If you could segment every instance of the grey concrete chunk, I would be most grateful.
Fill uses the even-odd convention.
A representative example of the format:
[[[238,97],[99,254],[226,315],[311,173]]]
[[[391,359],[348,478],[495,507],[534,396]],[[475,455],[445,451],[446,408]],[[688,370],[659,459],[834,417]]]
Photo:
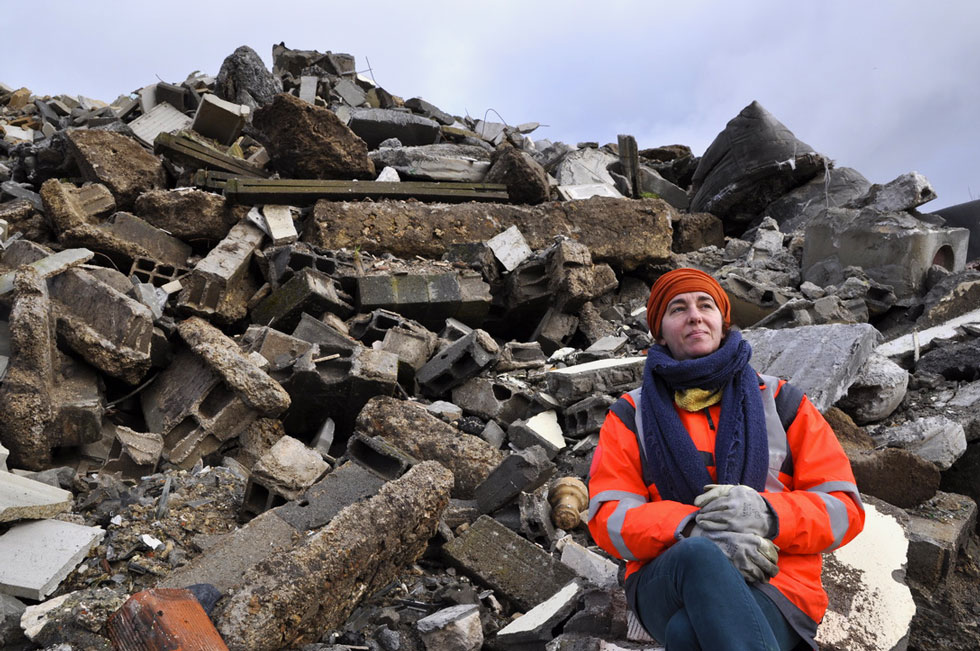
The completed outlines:
[[[542,548],[527,540],[486,515],[481,515],[474,524],[461,535],[443,546],[443,551],[450,562],[515,603],[518,608],[527,610],[544,601],[557,592],[575,577],[574,572],[562,564]]]
[[[0,537],[0,556],[5,560],[0,566],[0,591],[13,596],[36,600],[42,600],[58,587],[60,583],[85,557],[91,548],[100,542],[105,532],[99,527],[89,527],[56,520],[42,520],[13,526]]]
[[[966,450],[967,445],[965,431],[960,423],[944,416],[931,416],[917,419],[897,426],[879,428],[871,434],[878,445],[904,448],[927,460],[934,462],[943,470],[949,469]]]
[[[489,514],[510,502],[522,492],[531,492],[545,484],[555,472],[556,468],[543,448],[539,446],[532,446],[508,455],[500,463],[475,490],[477,506],[481,513]]]
[[[908,211],[936,198],[937,194],[929,181],[924,176],[914,171],[902,175],[887,183],[881,185],[873,184],[865,195],[853,201],[848,207],[855,207],[860,208],[867,207],[880,212]]]
[[[44,483],[4,471],[0,473],[0,522],[8,522],[20,519],[39,519],[50,518],[71,508],[73,498],[70,492]]]
[[[439,610],[417,621],[416,625],[427,651],[477,651],[482,648],[484,639],[479,606],[475,604],[462,604]]]
[[[753,353],[750,363],[756,371],[786,379],[803,391],[820,411],[828,409],[845,393],[874,349],[881,336],[873,326],[866,324],[835,324],[810,326],[780,330],[754,329],[745,331],[743,335],[752,347]]]
[[[977,519],[977,505],[970,497],[940,491],[931,500],[909,511],[909,525],[908,576],[930,589],[937,589],[955,569],[959,553],[974,530]]]
[[[557,398],[562,405],[570,405],[595,393],[613,393],[629,391],[642,383],[642,375],[646,357],[630,357],[616,360],[600,360],[549,371],[546,376],[548,391]]]
[[[861,424],[883,420],[893,413],[905,397],[910,373],[886,357],[875,352],[869,358],[848,390],[846,395],[837,402],[837,406],[850,415],[856,423]]]
[[[252,469],[251,481],[260,483],[270,490],[276,492],[289,500],[296,499],[309,488],[328,470],[329,466],[318,453],[292,437],[284,436],[276,442],[268,452],[260,458]]]
[[[525,421],[514,421],[508,429],[508,438],[517,448],[525,448],[533,446],[541,446],[552,459],[565,447],[565,443],[561,428],[558,422],[557,414],[553,409],[539,413]]]
[[[383,167],[395,169],[400,178],[413,180],[446,181],[477,183],[484,182],[491,165],[491,154],[480,147],[446,143],[413,146],[383,147],[369,153],[369,157],[377,168]]]
[[[615,182],[607,170],[610,165],[619,162],[617,157],[594,148],[584,148],[566,155],[558,165],[553,174],[560,186],[572,186],[595,185],[615,186]]]
[[[512,271],[525,260],[533,254],[517,226],[512,226],[488,240],[487,244],[507,272]]]
[[[561,562],[571,568],[582,578],[599,587],[612,588],[618,585],[618,578],[619,566],[610,559],[595,552],[574,541],[569,537],[559,542],[561,553]]]
[[[155,139],[160,133],[172,133],[190,127],[192,123],[192,119],[167,102],[161,102],[144,114],[128,123],[135,136],[146,146],[152,147]]]
[[[227,101],[211,93],[206,93],[202,95],[191,125],[192,129],[203,136],[215,140],[224,145],[230,145],[237,139],[250,115],[250,106]]]
[[[489,334],[479,329],[466,335],[438,354],[421,367],[416,374],[416,379],[426,393],[432,396],[439,396],[475,376],[490,365],[499,355],[499,347]]]
[[[345,507],[374,495],[380,490],[386,480],[358,463],[347,462],[328,474],[305,492],[301,500],[294,501],[275,508],[273,512],[300,532],[305,532],[324,526]]]
[[[495,640],[502,644],[509,644],[550,641],[553,637],[553,632],[577,607],[579,599],[584,591],[580,581],[576,579],[570,582],[548,598],[498,631]]]
[[[409,146],[430,144],[436,142],[440,132],[439,124],[433,120],[407,112],[389,109],[364,108],[352,110],[349,126],[352,131],[367,143],[369,149],[374,149],[384,140],[394,137]]]

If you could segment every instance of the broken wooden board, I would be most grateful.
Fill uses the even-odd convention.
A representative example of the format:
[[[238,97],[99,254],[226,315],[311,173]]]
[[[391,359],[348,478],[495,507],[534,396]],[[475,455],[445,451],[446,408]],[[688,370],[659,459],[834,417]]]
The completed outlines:
[[[264,178],[270,175],[264,170],[241,159],[230,156],[181,134],[160,133],[154,140],[154,153],[164,153],[199,167],[232,173],[237,176],[243,176],[253,178]]]
[[[248,204],[269,203],[295,205],[310,205],[321,199],[336,200],[367,199],[404,199],[413,198],[421,200],[456,203],[470,201],[509,202],[506,186],[502,184],[447,182],[388,182],[331,180],[267,179],[231,178],[226,180],[224,186],[225,197],[231,202]]]

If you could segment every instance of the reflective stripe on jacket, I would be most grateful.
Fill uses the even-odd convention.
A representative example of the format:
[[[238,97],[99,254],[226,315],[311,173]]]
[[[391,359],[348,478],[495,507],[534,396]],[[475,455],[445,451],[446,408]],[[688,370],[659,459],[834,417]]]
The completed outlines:
[[[778,534],[772,539],[779,548],[779,573],[763,589],[776,603],[795,629],[811,643],[829,602],[821,582],[822,556],[853,539],[864,528],[864,510],[848,459],[828,423],[801,391],[784,381],[768,376],[760,376],[769,447],[769,470],[763,494],[778,518]],[[622,396],[611,408],[604,422],[590,468],[589,528],[594,540],[609,553],[627,561],[626,581],[641,567],[681,538],[680,531],[698,508],[681,502],[662,500],[643,461],[642,420],[638,405],[640,388]],[[675,406],[681,420],[703,458],[712,480],[716,478],[714,455],[715,424],[720,420],[720,404],[692,413]]]

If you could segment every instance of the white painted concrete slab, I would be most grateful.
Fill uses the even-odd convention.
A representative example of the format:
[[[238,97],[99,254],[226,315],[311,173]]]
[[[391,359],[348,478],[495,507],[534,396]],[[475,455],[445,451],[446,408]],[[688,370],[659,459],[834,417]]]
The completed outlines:
[[[105,533],[100,527],[91,527],[54,520],[41,520],[13,526],[0,539],[0,591],[21,598],[41,600],[57,588],[60,583],[85,557],[90,549],[101,540]]]
[[[38,519],[49,518],[68,510],[71,506],[73,497],[70,492],[38,481],[7,472],[0,472],[0,522],[9,522],[21,519]],[[0,466],[5,466],[5,451],[0,449]]]

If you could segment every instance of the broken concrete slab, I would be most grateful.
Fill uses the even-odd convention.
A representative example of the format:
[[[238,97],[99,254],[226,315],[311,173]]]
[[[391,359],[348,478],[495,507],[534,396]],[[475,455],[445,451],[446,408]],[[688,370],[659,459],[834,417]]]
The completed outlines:
[[[370,595],[390,582],[404,565],[415,560],[424,550],[429,538],[435,533],[439,517],[448,503],[452,474],[435,462],[422,462],[399,479],[385,485],[376,496],[344,509],[325,527],[288,552],[268,559],[246,572],[243,588],[219,605],[214,616],[218,629],[230,648],[269,650],[315,641],[325,630],[341,625],[365,595]],[[277,594],[276,600],[259,599],[258,594]]]
[[[938,588],[955,569],[959,551],[963,549],[977,522],[977,505],[970,497],[940,491],[931,500],[908,511],[909,516],[908,531],[909,544],[908,555],[908,577],[931,590]]]
[[[462,604],[442,609],[417,621],[416,625],[426,649],[430,651],[438,651],[451,649],[461,651],[477,651],[482,648],[484,639],[479,606],[475,604]]]
[[[136,201],[134,211],[138,216],[154,226],[170,233],[184,241],[191,243],[201,241],[217,242],[223,239],[244,214],[238,216],[221,195],[191,188],[181,188],[172,190],[158,190],[142,193]],[[193,215],[194,219],[187,219],[187,215]]]
[[[856,170],[846,167],[834,167],[820,173],[811,180],[776,199],[766,207],[765,214],[777,222],[781,231],[787,233],[805,229],[808,222],[826,209],[839,208],[866,194],[871,185],[869,181]]]
[[[975,324],[980,324],[980,308],[949,320],[943,324],[931,327],[924,330],[900,336],[881,344],[875,351],[887,357],[901,359],[912,356],[918,357],[920,351],[925,350],[936,340],[948,339],[956,336],[960,327]]]
[[[375,495],[387,480],[361,464],[349,461],[329,473],[305,492],[300,500],[290,502],[277,507],[271,511],[299,532],[308,532],[319,528],[329,523],[336,514],[346,507]]]
[[[866,520],[862,535],[825,557],[822,577],[825,588],[831,596],[827,612],[817,632],[816,640],[822,649],[900,649],[906,646],[912,619],[916,612],[916,605],[904,580],[904,568],[909,542],[899,517],[905,518],[901,511],[881,502],[865,503]]]
[[[562,433],[561,427],[558,422],[557,413],[553,410],[547,410],[537,414],[525,421],[519,420],[511,422],[507,430],[509,441],[515,446],[520,449],[536,446],[541,446],[546,452],[550,458],[554,458],[566,445]]]
[[[6,265],[18,267],[24,265],[29,265],[44,280],[91,260],[94,254],[86,249],[71,249],[43,256],[35,254],[35,251],[45,252],[35,245],[24,242],[20,244],[12,243],[4,253],[3,260]],[[15,286],[16,271],[0,274],[0,295],[6,294],[13,290]]]
[[[491,154],[479,147],[446,143],[413,146],[383,147],[369,153],[369,157],[374,163],[376,168],[388,167],[394,169],[402,179],[428,181],[443,181],[502,184],[500,180],[487,180],[486,176],[491,166]]]
[[[930,416],[910,421],[901,425],[879,427],[871,434],[878,445],[906,448],[924,459],[934,462],[943,470],[949,469],[953,464],[967,449],[965,430],[960,423],[944,416]]]
[[[330,110],[312,105],[288,94],[279,93],[270,104],[255,111],[252,123],[262,134],[260,139],[270,156],[273,165],[285,176],[300,179],[373,179],[375,175],[374,163],[368,158],[368,146]]]
[[[751,364],[756,371],[787,379],[804,392],[818,410],[825,411],[844,395],[881,338],[880,333],[870,324],[833,324],[809,326],[785,330],[751,329],[742,333],[753,349]]]
[[[507,272],[511,272],[533,254],[517,226],[511,226],[502,232],[487,240],[486,244]]]
[[[60,240],[68,232],[85,225],[96,225],[104,218],[116,210],[116,202],[112,194],[106,186],[100,183],[94,183],[80,187],[54,179],[49,179],[41,186],[40,195],[43,202],[45,212],[52,223]]]
[[[611,560],[572,540],[571,536],[567,536],[557,543],[561,553],[561,562],[572,569],[579,576],[591,584],[601,588],[614,588],[618,586],[618,580],[619,566]]]
[[[443,546],[442,551],[449,562],[512,602],[518,608],[526,611],[548,599],[574,578],[574,573],[538,546],[522,537],[486,515],[481,515],[465,532]]]
[[[953,272],[964,269],[969,234],[966,229],[947,228],[929,223],[904,212],[881,213],[870,209],[831,209],[810,220],[806,229],[801,271],[804,280],[823,286],[842,283],[845,279],[844,269],[850,266],[859,267],[872,280],[891,287],[900,305],[907,305],[923,291],[927,270],[935,263]]]
[[[14,525],[0,537],[0,552],[5,560],[0,569],[0,591],[13,596],[41,601],[54,591],[60,583],[103,537],[105,533],[100,527],[91,527],[49,519]]]
[[[357,429],[369,436],[380,436],[417,459],[438,461],[453,472],[454,483],[453,498],[472,499],[476,488],[504,458],[502,453],[477,436],[464,433],[427,412],[423,406],[385,396],[379,396],[367,401],[357,418]]]
[[[546,600],[538,604],[497,632],[495,642],[505,646],[546,642],[553,639],[554,633],[571,615],[577,608],[584,589],[582,583],[577,579],[570,582]]]
[[[425,145],[437,142],[440,132],[440,125],[433,120],[407,112],[390,109],[370,108],[360,108],[351,111],[351,118],[348,125],[355,134],[365,141],[370,149],[377,149],[381,142],[390,138],[396,138],[405,146]]]
[[[72,129],[67,131],[67,142],[72,156],[87,181],[104,184],[112,193],[119,209],[127,210],[131,209],[137,197],[143,192],[166,187],[164,168],[160,160],[148,152],[133,139],[115,132],[86,129]]]
[[[73,497],[71,492],[31,479],[0,470],[0,522],[8,522],[24,519],[40,519],[51,518],[71,508]]]
[[[219,330],[198,317],[192,317],[178,323],[177,328],[181,337],[197,355],[201,357],[216,374],[249,406],[265,416],[276,416],[283,412],[290,404],[289,396],[276,381],[258,367],[244,354],[239,346]]]
[[[615,181],[607,170],[612,165],[618,163],[617,157],[595,148],[587,147],[565,155],[554,170],[553,174],[559,186],[576,186],[597,184],[615,186]]]
[[[162,437],[159,433],[147,432],[138,432],[121,425],[111,425],[114,432],[114,438],[105,463],[100,472],[117,472],[123,477],[137,480],[142,477],[150,475],[155,472],[163,451],[164,442]]]
[[[0,403],[7,418],[0,420],[0,440],[10,451],[10,463],[15,466],[38,470],[45,468],[50,461],[53,448],[62,445],[76,445],[99,439],[103,409],[101,396],[92,371],[86,371],[56,350],[53,316],[46,284],[32,267],[25,266],[16,271],[14,299],[10,317],[10,361],[4,381],[0,388]]]
[[[874,352],[868,359],[844,396],[837,402],[837,406],[853,418],[856,423],[863,424],[883,420],[893,413],[905,397],[910,373],[886,357]]]
[[[594,394],[601,393],[611,394],[625,392],[637,387],[642,383],[642,375],[646,357],[629,357],[621,359],[596,361],[548,371],[546,378],[549,393],[553,395],[564,406],[570,405]]]
[[[286,502],[298,499],[329,470],[329,466],[316,451],[290,436],[283,436],[253,466],[242,505],[254,502],[257,492],[263,492],[276,495]],[[256,486],[261,487],[261,491],[256,490]]]
[[[926,178],[915,171],[901,175],[888,183],[872,185],[864,195],[853,200],[845,207],[854,208],[868,208],[882,213],[908,211],[932,200],[937,197],[935,190]]]
[[[438,260],[454,244],[486,241],[511,225],[517,225],[532,249],[543,249],[553,243],[554,234],[565,234],[589,248],[594,262],[605,262],[618,269],[634,270],[645,264],[659,264],[669,259],[671,241],[670,220],[673,209],[663,201],[655,199],[632,200],[596,198],[588,201],[569,203],[546,203],[539,206],[514,206],[502,204],[444,206],[392,201],[373,204],[319,201],[316,205],[313,218],[305,230],[303,240],[326,249],[355,248],[374,253],[388,253],[410,259],[417,255]],[[623,234],[644,232],[643,238],[629,238]]]
[[[146,146],[152,147],[156,138],[162,133],[173,133],[190,127],[193,120],[180,110],[166,102],[162,102],[128,124],[134,135]]]
[[[708,212],[736,222],[747,222],[761,212],[769,203],[812,178],[825,168],[825,159],[809,145],[799,140],[782,124],[757,102],[753,101],[728,123],[725,128],[715,139],[701,158],[692,181],[694,192],[691,202],[691,212]]]

